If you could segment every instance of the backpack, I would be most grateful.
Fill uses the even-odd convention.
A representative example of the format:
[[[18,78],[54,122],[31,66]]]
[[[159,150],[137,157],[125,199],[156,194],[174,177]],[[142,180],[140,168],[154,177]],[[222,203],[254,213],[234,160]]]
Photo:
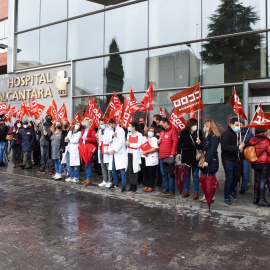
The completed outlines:
[[[255,147],[256,146],[247,146],[249,147],[245,148],[244,153],[245,158],[247,162],[252,163],[258,160],[258,158],[256,154]]]

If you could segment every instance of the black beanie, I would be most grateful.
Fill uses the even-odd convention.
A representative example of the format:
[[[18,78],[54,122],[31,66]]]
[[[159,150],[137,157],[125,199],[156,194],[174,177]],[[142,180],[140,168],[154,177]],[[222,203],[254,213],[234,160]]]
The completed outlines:
[[[255,135],[263,133],[269,131],[267,129],[257,128],[255,130]]]

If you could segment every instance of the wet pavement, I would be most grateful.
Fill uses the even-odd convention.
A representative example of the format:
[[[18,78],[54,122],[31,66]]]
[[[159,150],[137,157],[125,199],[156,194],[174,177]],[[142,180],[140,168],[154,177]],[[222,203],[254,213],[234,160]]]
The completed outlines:
[[[0,269],[89,269],[93,270],[114,269],[145,269],[149,270],[172,269],[269,269],[269,252],[267,248],[270,244],[270,219],[266,217],[261,217],[224,211],[209,211],[200,209],[157,207],[153,203],[133,200],[125,200],[100,194],[91,193],[74,189],[67,185],[60,185],[52,180],[41,180],[37,178],[23,177],[0,174]]]

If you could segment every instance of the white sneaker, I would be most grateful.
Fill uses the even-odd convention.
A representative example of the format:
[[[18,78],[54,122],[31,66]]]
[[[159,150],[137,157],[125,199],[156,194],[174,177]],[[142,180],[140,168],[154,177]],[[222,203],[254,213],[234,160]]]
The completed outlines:
[[[97,185],[100,187],[104,187],[108,184],[104,181],[101,183]]]
[[[55,177],[53,178],[56,180],[58,180],[62,179],[62,175],[58,173],[57,173]]]
[[[74,178],[70,180],[72,181],[70,182],[74,183],[78,183],[79,181],[79,179]]]
[[[110,187],[112,183],[110,182],[106,183],[106,186],[104,187],[109,188]]]
[[[57,175],[57,173],[55,173],[52,177],[54,180]]]
[[[69,177],[64,180],[67,182],[71,182],[72,178]]]

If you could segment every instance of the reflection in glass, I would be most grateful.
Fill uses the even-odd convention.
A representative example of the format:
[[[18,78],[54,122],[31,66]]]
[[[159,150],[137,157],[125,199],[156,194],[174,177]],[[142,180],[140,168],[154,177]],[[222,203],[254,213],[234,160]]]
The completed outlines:
[[[40,16],[39,18],[40,12],[40,0],[17,0],[17,28],[16,26],[17,31],[19,31],[34,27],[39,26],[39,22]]]
[[[58,24],[40,29],[40,64],[47,64],[52,63],[61,62],[66,60],[66,42],[67,28],[67,24],[66,22],[64,23]]]
[[[201,39],[201,0],[185,1],[187,0],[149,0],[149,46],[161,45],[197,39]]]
[[[104,0],[93,1],[87,0],[68,0],[68,17],[78,16],[79,15],[89,13],[94,11],[99,10],[104,8]]]
[[[145,2],[140,3],[119,8],[108,11],[105,12],[105,53],[108,53],[111,42],[114,38],[116,40],[120,51],[130,50],[147,47],[147,41],[148,19],[148,4],[149,3]]]
[[[242,1],[236,0],[219,0],[213,1],[203,0],[203,11],[202,9],[203,17],[203,37],[209,36],[215,36],[234,33],[254,30],[261,29],[265,29],[265,0],[246,0]]]
[[[254,34],[252,35],[238,36],[236,37],[212,40],[202,45],[202,61],[204,65],[203,72],[203,84],[220,83],[240,82],[247,78],[266,77],[266,60],[265,51],[266,45],[265,34]]]
[[[103,58],[98,58],[96,59],[92,59],[83,61],[79,61],[75,63],[75,69],[74,88],[73,86],[74,91],[73,95],[84,95],[103,94]]]
[[[74,20],[68,22],[68,59],[74,59],[99,55],[103,54],[103,43],[104,21],[104,13],[99,13],[93,15],[81,18]]]
[[[152,50],[149,51],[149,82],[152,81],[154,89],[170,88],[191,86],[199,83],[200,79],[200,44],[198,43],[196,44],[189,44],[188,45],[170,47],[162,49]]]
[[[41,25],[53,22],[67,18],[67,0],[56,0],[58,1],[52,0],[41,0],[41,10],[40,23]]]
[[[30,67],[39,65],[39,30],[36,30],[32,31],[17,35],[17,49],[21,49],[19,50],[21,51],[17,52],[16,66],[17,69]]]

